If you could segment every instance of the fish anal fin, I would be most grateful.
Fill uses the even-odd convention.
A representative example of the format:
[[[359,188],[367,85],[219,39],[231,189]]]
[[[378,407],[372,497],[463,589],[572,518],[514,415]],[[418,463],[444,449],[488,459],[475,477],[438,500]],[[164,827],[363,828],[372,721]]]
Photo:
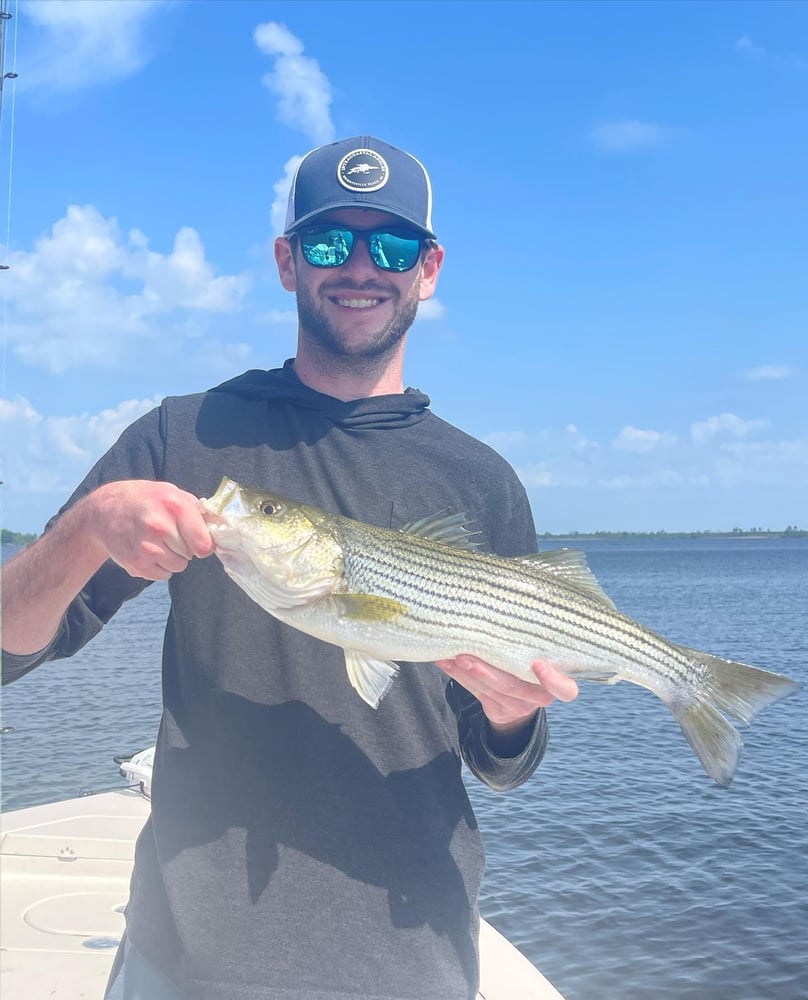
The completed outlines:
[[[391,661],[382,661],[364,653],[353,650],[345,650],[346,669],[350,683],[366,703],[375,709],[389,689],[398,672],[398,666]]]

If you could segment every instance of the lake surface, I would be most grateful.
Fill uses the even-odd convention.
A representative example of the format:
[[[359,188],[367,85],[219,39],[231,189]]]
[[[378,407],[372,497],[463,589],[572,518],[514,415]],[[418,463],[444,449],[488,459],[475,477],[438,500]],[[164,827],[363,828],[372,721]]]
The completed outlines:
[[[481,908],[484,914],[535,962],[568,1000],[803,1000],[808,997],[808,688],[768,710],[743,732],[746,745],[733,785],[720,789],[705,775],[667,708],[646,691],[624,683],[615,687],[585,685],[577,702],[551,708],[551,743],[542,766],[524,787],[506,795],[493,794],[469,778],[469,789],[487,845],[488,868]],[[576,539],[605,589],[622,610],[677,641],[808,681],[808,539]],[[3,736],[3,808],[14,808],[120,784],[112,757],[153,743],[159,721],[161,626],[167,611],[166,587],[156,584],[123,609],[97,639],[71,660],[44,666],[3,691],[2,725],[16,730]]]

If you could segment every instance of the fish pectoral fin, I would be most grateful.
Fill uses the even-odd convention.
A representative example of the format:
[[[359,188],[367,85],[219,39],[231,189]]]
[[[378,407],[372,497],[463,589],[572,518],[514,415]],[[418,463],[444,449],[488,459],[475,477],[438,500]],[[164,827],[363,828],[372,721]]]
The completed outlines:
[[[391,661],[382,661],[361,652],[344,649],[347,673],[350,683],[366,703],[375,709],[389,689],[398,672],[398,666]]]
[[[330,596],[328,600],[333,603],[336,613],[341,617],[368,622],[382,622],[394,620],[402,615],[407,609],[406,605],[393,599],[374,595],[356,594],[339,594]]]
[[[585,674],[579,675],[580,679],[589,682],[610,685],[616,684],[623,679],[621,675],[617,673],[606,673],[597,675]]]
[[[412,534],[459,548],[473,551],[480,548],[481,543],[476,536],[480,536],[480,531],[472,531],[468,529],[469,520],[464,513],[441,513],[410,522],[401,527],[402,532]]]
[[[603,590],[588,565],[584,553],[576,549],[563,548],[559,549],[516,557],[517,561],[543,575],[550,574],[560,579],[581,593],[616,611],[615,605],[611,599]]]

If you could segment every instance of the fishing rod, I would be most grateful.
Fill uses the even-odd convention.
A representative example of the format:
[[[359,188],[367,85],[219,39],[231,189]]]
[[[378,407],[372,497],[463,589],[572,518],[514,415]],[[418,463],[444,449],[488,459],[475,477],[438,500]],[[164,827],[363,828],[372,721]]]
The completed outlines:
[[[6,79],[16,79],[18,75],[14,70],[5,73],[5,52],[6,30],[7,24],[14,16],[8,9],[8,0],[0,0],[0,125],[2,121],[3,91]]]
[[[6,72],[5,67],[6,34],[8,24],[14,16],[8,9],[8,0],[0,0],[0,136],[2,132],[3,94],[6,80],[15,80],[18,76],[15,68],[10,71]],[[11,168],[13,152],[13,135],[14,129],[13,100],[12,96],[11,132],[9,146],[9,174],[6,249],[6,260],[0,264],[0,270],[9,270],[8,257],[10,250],[11,180]],[[14,47],[14,68],[16,65],[16,21],[15,24]],[[19,5],[15,2],[15,12]]]

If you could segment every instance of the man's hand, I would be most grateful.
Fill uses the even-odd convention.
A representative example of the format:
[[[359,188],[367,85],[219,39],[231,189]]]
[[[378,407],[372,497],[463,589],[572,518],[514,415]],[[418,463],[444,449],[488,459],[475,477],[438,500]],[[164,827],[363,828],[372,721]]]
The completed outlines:
[[[480,702],[491,729],[498,737],[498,750],[518,745],[520,736],[532,723],[538,709],[548,707],[555,699],[568,703],[577,697],[578,687],[575,681],[548,663],[536,660],[531,666],[539,684],[522,680],[471,655],[463,655],[452,660],[437,661],[437,666],[476,697]]]
[[[151,580],[162,580],[184,570],[193,557],[206,557],[213,552],[213,542],[196,498],[170,483],[134,480],[113,482],[103,485],[83,500],[82,504],[91,504],[92,510],[86,519],[88,531],[105,558],[110,558],[133,576]]]
[[[5,565],[2,573],[3,649],[24,656],[43,649],[53,637],[69,604],[108,558],[113,560],[132,576],[150,580],[163,580],[185,569],[192,558],[210,556],[214,545],[195,496],[169,483],[131,480],[107,483],[88,494],[62,515],[51,529]]]

